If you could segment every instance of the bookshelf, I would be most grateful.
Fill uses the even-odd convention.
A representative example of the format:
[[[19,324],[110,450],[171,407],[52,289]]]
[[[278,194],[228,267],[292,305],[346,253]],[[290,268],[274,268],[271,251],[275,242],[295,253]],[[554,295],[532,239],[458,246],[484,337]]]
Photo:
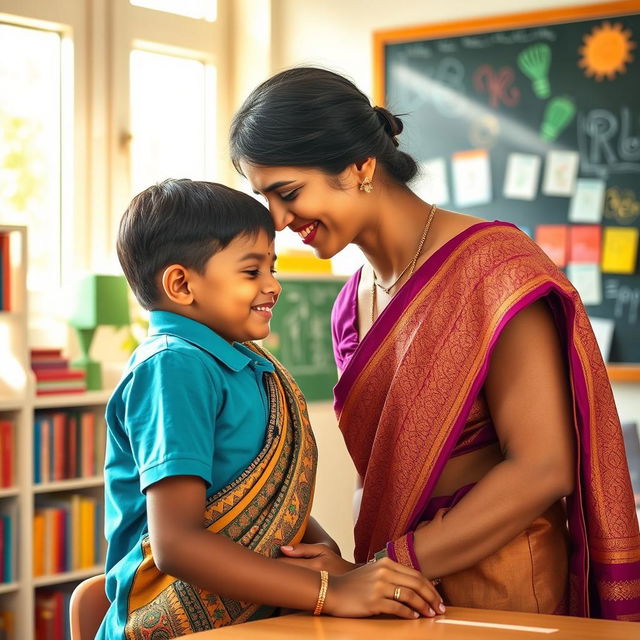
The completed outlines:
[[[40,396],[35,396],[35,379],[31,371],[27,335],[27,232],[24,226],[0,225],[0,237],[9,238],[0,242],[0,247],[9,246],[9,261],[0,255],[3,267],[0,273],[4,291],[9,288],[9,295],[4,295],[0,318],[0,383],[0,422],[7,421],[13,424],[12,453],[12,480],[9,486],[0,486],[0,517],[10,515],[13,519],[10,581],[2,581],[4,574],[0,573],[0,611],[8,611],[13,618],[13,640],[37,640],[35,630],[35,615],[36,599],[51,589],[60,589],[69,593],[79,581],[103,571],[105,545],[101,530],[96,533],[95,562],[88,566],[34,576],[34,514],[50,503],[64,503],[76,494],[91,502],[103,505],[102,452],[100,448],[104,439],[97,438],[95,468],[90,476],[34,482],[34,427],[37,416],[47,412],[91,412],[95,417],[95,431],[104,430],[103,415],[110,391],[97,391]],[[3,460],[0,441],[0,466]]]

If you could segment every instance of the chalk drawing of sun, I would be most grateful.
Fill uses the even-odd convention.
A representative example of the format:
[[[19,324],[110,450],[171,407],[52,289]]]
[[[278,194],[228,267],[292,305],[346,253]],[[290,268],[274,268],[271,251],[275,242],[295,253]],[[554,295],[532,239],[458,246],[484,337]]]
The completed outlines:
[[[594,77],[599,82],[606,78],[613,80],[617,74],[624,74],[628,63],[632,61],[631,50],[636,47],[636,43],[631,41],[632,32],[624,28],[621,23],[612,24],[606,21],[600,25],[595,27],[591,32],[583,37],[584,45],[578,50],[582,56],[579,62],[579,66],[585,69],[585,75]]]

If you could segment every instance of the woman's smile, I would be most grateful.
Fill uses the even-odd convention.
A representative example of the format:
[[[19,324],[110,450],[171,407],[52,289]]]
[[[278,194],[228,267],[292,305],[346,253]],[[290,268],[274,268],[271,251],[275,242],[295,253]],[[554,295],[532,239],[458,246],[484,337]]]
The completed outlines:
[[[305,244],[311,244],[316,235],[316,231],[320,223],[316,220],[311,223],[309,223],[295,229],[294,228],[294,232],[297,233]]]

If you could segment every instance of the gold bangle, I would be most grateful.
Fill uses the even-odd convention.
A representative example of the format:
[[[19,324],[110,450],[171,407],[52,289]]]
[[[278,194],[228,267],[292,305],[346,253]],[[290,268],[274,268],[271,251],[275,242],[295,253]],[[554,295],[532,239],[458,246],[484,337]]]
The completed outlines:
[[[321,570],[320,572],[321,584],[316,605],[312,615],[316,616],[321,615],[324,606],[328,588],[329,576],[327,571]]]

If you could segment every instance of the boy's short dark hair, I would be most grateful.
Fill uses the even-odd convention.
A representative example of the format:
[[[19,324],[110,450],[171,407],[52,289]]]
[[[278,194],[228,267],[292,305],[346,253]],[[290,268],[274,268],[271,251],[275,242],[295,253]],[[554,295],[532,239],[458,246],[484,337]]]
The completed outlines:
[[[145,190],[134,197],[120,221],[117,243],[118,258],[128,282],[141,305],[146,309],[153,309],[160,297],[156,276],[166,267],[176,263],[203,273],[207,262],[211,256],[225,248],[234,238],[244,235],[254,236],[263,230],[272,242],[275,236],[275,228],[268,210],[253,197],[217,183],[184,179],[168,179]]]

